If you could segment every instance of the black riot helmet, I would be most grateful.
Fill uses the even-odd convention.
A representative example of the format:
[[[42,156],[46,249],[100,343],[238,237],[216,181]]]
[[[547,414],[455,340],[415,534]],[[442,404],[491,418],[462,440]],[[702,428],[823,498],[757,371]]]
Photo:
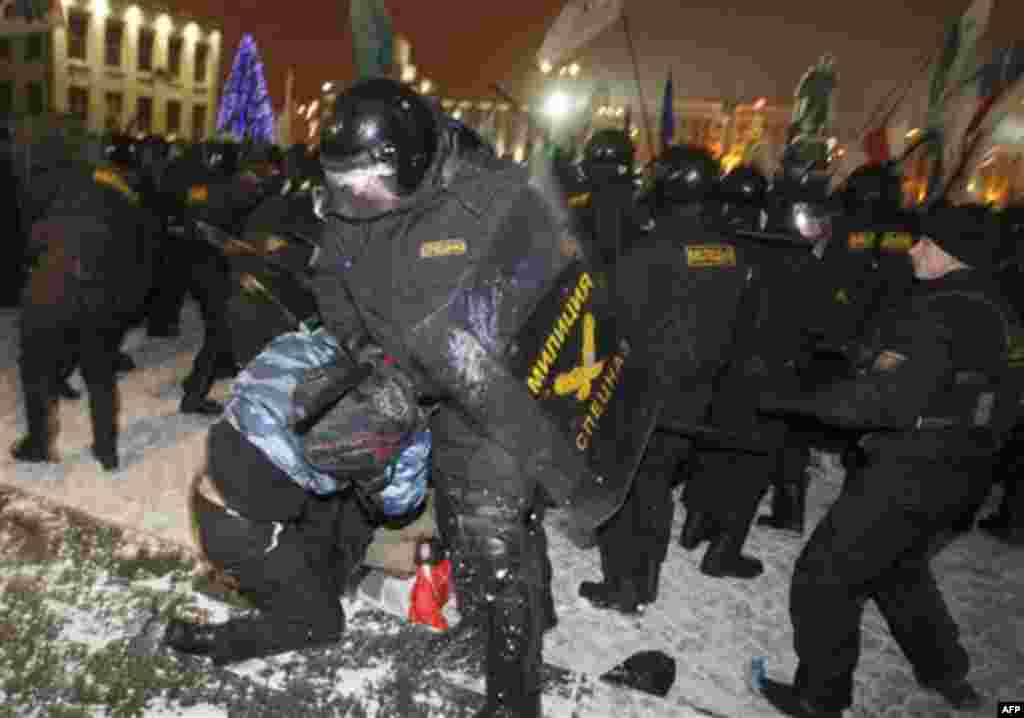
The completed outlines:
[[[624,131],[616,129],[603,129],[594,133],[583,150],[582,168],[587,180],[596,183],[616,181],[632,182],[635,150],[632,143]]]
[[[134,139],[130,135],[122,133],[114,133],[109,138],[104,147],[104,160],[128,168],[137,169],[140,164],[140,159],[137,145]]]
[[[327,191],[327,211],[347,219],[370,220],[409,206],[418,190],[426,184],[437,161],[444,131],[439,113],[419,94],[402,84],[385,78],[376,78],[359,82],[340,95],[335,103],[333,116],[321,132],[320,150]]]
[[[758,169],[749,165],[739,165],[726,174],[722,179],[719,185],[719,194],[725,202],[753,204],[761,203],[767,195],[768,187],[768,180]]]
[[[455,143],[460,155],[465,156],[481,155],[491,157],[497,156],[495,150],[478,132],[459,120],[448,119],[449,128],[455,139]]]
[[[719,179],[720,173],[720,166],[707,149],[692,145],[668,147],[654,162],[654,176],[655,190],[659,196],[670,202],[683,204],[702,201],[709,196]]]
[[[851,214],[862,211],[881,212],[898,212],[902,205],[902,185],[901,176],[896,166],[890,163],[877,163],[860,166],[849,175],[840,191],[840,199],[845,210]]]

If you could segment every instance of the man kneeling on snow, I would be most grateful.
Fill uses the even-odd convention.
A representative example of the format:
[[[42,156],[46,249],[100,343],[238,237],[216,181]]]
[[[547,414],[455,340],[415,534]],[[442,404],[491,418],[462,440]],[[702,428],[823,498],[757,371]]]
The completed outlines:
[[[415,521],[425,508],[431,437],[409,381],[375,346],[342,347],[322,329],[303,328],[277,337],[238,375],[223,417],[209,432],[207,471],[194,482],[191,501],[199,541],[208,561],[237,581],[239,589],[260,611],[254,615],[205,626],[172,619],[167,628],[164,641],[178,651],[211,657],[217,665],[332,643],[344,632],[345,616],[339,600],[363,562],[376,525]]]

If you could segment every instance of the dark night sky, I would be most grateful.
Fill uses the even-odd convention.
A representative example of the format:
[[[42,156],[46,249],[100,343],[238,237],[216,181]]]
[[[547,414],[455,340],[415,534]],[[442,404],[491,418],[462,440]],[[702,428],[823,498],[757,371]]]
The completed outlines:
[[[908,77],[915,58],[938,47],[944,23],[963,13],[969,0],[732,0],[727,5],[717,0],[625,0],[648,104],[657,102],[667,70],[673,70],[676,97],[718,98],[730,94],[745,102],[762,95],[787,101],[803,71],[826,50],[837,55],[839,111],[857,116],[890,89]],[[508,89],[519,90],[521,77],[531,66],[546,29],[563,5],[562,0],[477,0],[387,0],[397,31],[411,38],[414,63],[452,96],[488,96],[490,82],[501,81]],[[228,72],[241,32],[253,33],[266,65],[270,91],[276,106],[282,103],[288,66],[296,68],[296,101],[310,100],[325,79],[349,80],[354,77],[346,0],[177,0],[183,10],[222,18],[224,33],[224,73]],[[632,76],[623,32],[617,26],[596,39],[582,57],[588,73],[603,72],[614,88],[632,92]],[[997,0],[984,48],[1000,46],[1016,40],[1024,23],[1024,1]]]

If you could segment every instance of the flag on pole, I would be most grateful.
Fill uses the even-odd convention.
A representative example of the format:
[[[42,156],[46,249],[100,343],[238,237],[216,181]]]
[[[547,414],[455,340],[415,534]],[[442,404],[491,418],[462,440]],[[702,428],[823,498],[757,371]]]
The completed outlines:
[[[355,63],[359,71],[360,80],[387,75],[393,60],[393,27],[391,19],[381,0],[350,0],[350,19]]]
[[[986,155],[996,146],[1016,144],[1020,145],[1024,144],[1024,123],[1017,119],[1018,109],[1024,101],[1024,75],[1019,75],[1015,81],[1001,92],[981,117],[976,120],[974,130],[969,134],[964,135],[957,144],[961,154],[955,167],[950,167],[943,178],[943,186],[948,188],[952,193],[969,179],[967,171],[975,162]]]
[[[977,110],[968,132],[973,131],[992,107],[1005,90],[1014,84],[1024,73],[1024,47],[1016,45],[998,51],[990,62],[983,66],[979,71],[977,77]]]
[[[663,151],[669,147],[673,142],[675,131],[675,123],[673,97],[673,85],[671,71],[670,71],[667,78],[664,91],[661,118],[661,146]]]
[[[583,47],[621,17],[624,0],[569,0],[548,30],[537,56],[538,62],[548,62],[555,65]]]
[[[994,0],[974,0],[963,16],[953,23],[947,28],[941,53],[933,71],[929,96],[929,126],[936,127],[941,125],[941,116],[947,100],[951,94],[955,94],[974,73],[974,58],[978,40],[984,33],[987,27]]]
[[[66,21],[61,0],[1,0],[0,5],[0,36],[7,36],[47,32],[52,28],[66,25]]]

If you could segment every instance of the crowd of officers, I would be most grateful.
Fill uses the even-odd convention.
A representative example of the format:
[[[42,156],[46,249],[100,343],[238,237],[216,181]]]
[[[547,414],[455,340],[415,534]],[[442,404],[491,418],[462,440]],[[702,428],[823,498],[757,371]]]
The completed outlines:
[[[708,544],[699,567],[707,576],[754,580],[763,571],[760,560],[741,551],[753,524],[802,536],[812,448],[839,454],[848,473],[842,494],[810,537],[793,571],[791,610],[799,666],[793,685],[765,680],[763,695],[786,715],[832,718],[850,705],[864,599],[875,599],[921,684],[962,708],[980,700],[967,681],[967,657],[927,563],[936,543],[953,531],[970,530],[994,480],[1005,483],[1001,507],[981,527],[1007,543],[1024,542],[1016,366],[1024,268],[1022,211],[938,205],[925,212],[902,208],[899,172],[892,166],[862,168],[831,196],[823,175],[786,171],[770,180],[749,166],[725,173],[701,147],[669,147],[637,178],[632,146],[623,132],[605,129],[592,135],[578,164],[555,160],[555,174],[569,197],[572,244],[519,167],[498,160],[480,139],[398,84],[377,80],[359,84],[338,99],[334,124],[325,129],[320,156],[219,142],[196,145],[175,158],[164,140],[114,137],[104,159],[124,174],[161,222],[156,278],[144,317],[150,336],[176,336],[186,292],[198,299],[206,338],[186,382],[181,410],[219,416],[223,408],[206,397],[215,379],[234,373],[282,333],[326,331],[354,357],[373,345],[406,373],[429,412],[438,531],[454,560],[459,585],[487,647],[488,704],[480,716],[540,716],[540,635],[556,623],[542,520],[545,504],[566,502],[576,467],[555,440],[532,427],[534,406],[521,400],[490,346],[516,329],[517,311],[535,301],[528,279],[554,277],[570,261],[583,259],[611,284],[630,337],[657,359],[650,372],[665,402],[624,506],[594,530],[603,576],[580,584],[579,594],[599,607],[634,615],[658,599],[660,573],[672,540],[673,490],[681,483],[686,516],[678,544],[687,551]],[[293,490],[259,499],[259,516],[233,513],[234,553],[245,553],[249,585],[270,618],[261,622],[210,628],[174,622],[166,640],[176,649],[229,661],[323,643],[344,628],[335,599],[347,582],[295,578],[352,574],[376,522],[361,503],[338,503],[298,490],[235,430],[218,429],[218,472],[236,477],[212,488],[224,511],[245,502],[237,477]],[[453,348],[473,323],[472,305],[496,279],[515,289],[467,354]],[[285,526],[306,527],[269,569],[266,557]],[[452,293],[487,274],[463,303]],[[755,517],[766,490],[772,489],[771,514]]]

